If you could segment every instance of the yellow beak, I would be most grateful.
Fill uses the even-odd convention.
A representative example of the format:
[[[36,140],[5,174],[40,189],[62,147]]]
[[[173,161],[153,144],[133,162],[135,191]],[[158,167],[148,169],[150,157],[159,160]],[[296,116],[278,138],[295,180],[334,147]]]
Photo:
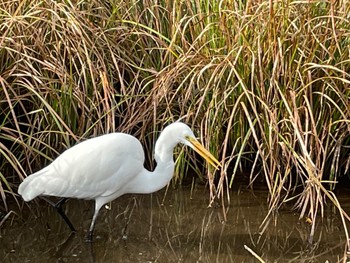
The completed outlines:
[[[194,150],[199,154],[210,164],[216,169],[219,169],[221,166],[220,162],[207,150],[204,147],[198,140],[192,137],[186,137],[187,141],[192,145]]]

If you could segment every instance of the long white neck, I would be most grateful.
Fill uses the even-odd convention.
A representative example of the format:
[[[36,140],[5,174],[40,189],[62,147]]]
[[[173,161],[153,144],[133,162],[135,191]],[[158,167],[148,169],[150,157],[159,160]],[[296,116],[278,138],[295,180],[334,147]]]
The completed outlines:
[[[173,176],[174,168],[175,164],[173,158],[173,154],[174,148],[177,144],[176,140],[170,143],[167,139],[167,135],[162,132],[155,146],[155,153],[154,157],[157,163],[155,170],[152,172],[145,169],[132,181],[129,184],[131,190],[127,193],[151,193],[159,190],[166,186],[169,183]]]

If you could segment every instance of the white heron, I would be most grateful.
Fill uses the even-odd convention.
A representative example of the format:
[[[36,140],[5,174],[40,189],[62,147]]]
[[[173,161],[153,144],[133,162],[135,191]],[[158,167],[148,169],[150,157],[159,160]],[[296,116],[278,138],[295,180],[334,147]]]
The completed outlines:
[[[88,241],[92,240],[94,225],[100,209],[103,205],[126,193],[146,194],[158,191],[168,184],[172,178],[174,170],[173,149],[179,143],[189,146],[204,158],[208,163],[217,168],[220,164],[217,159],[198,142],[190,128],[185,124],[178,121],[167,126],[161,133],[155,145],[154,158],[158,164],[153,172],[144,169],[144,153],[141,143],[133,136],[123,133],[112,133],[89,139],[66,150],[50,164],[41,170],[27,177],[20,185],[18,191],[25,201],[29,201],[39,196],[55,196],[64,198],[56,204],[52,203],[74,233],[74,228],[62,210],[60,205],[68,198],[95,200],[95,209],[88,234]]]

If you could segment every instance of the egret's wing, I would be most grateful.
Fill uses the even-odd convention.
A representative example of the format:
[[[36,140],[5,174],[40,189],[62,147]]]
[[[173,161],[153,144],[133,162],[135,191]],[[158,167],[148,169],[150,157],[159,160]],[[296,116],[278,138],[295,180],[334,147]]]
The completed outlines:
[[[69,149],[63,153],[52,163],[46,168],[47,180],[44,194],[49,195],[91,199],[97,196],[109,195],[117,191],[141,172],[143,168],[144,159],[144,155],[142,147],[139,141],[132,136],[120,133],[114,133],[87,140]]]

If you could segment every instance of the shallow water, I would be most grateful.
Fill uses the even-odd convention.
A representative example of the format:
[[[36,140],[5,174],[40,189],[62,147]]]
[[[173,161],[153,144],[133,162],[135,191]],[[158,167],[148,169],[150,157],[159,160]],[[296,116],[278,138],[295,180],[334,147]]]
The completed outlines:
[[[71,235],[69,229],[52,207],[40,199],[40,206],[33,205],[23,221],[12,222],[8,220],[1,230],[0,262],[259,262],[256,258],[244,248],[244,244],[267,262],[328,262],[340,262],[344,261],[345,243],[345,236],[338,212],[331,208],[326,209],[324,221],[319,220],[313,245],[308,245],[308,234],[311,226],[306,222],[298,219],[299,214],[291,212],[290,209],[281,209],[276,217],[271,219],[266,230],[259,235],[259,227],[267,212],[266,198],[268,194],[263,190],[254,190],[254,193],[244,187],[231,192],[231,202],[225,222],[222,207],[208,208],[208,191],[202,186],[198,186],[191,192],[188,186],[175,190],[169,189],[167,193],[163,190],[151,195],[124,195],[110,204],[110,210],[102,209],[97,220],[93,244],[87,243],[84,240],[93,212],[93,201],[69,200],[63,207],[77,230],[77,234]],[[349,201],[348,193],[344,194],[343,201]],[[348,211],[350,207],[345,207]]]

